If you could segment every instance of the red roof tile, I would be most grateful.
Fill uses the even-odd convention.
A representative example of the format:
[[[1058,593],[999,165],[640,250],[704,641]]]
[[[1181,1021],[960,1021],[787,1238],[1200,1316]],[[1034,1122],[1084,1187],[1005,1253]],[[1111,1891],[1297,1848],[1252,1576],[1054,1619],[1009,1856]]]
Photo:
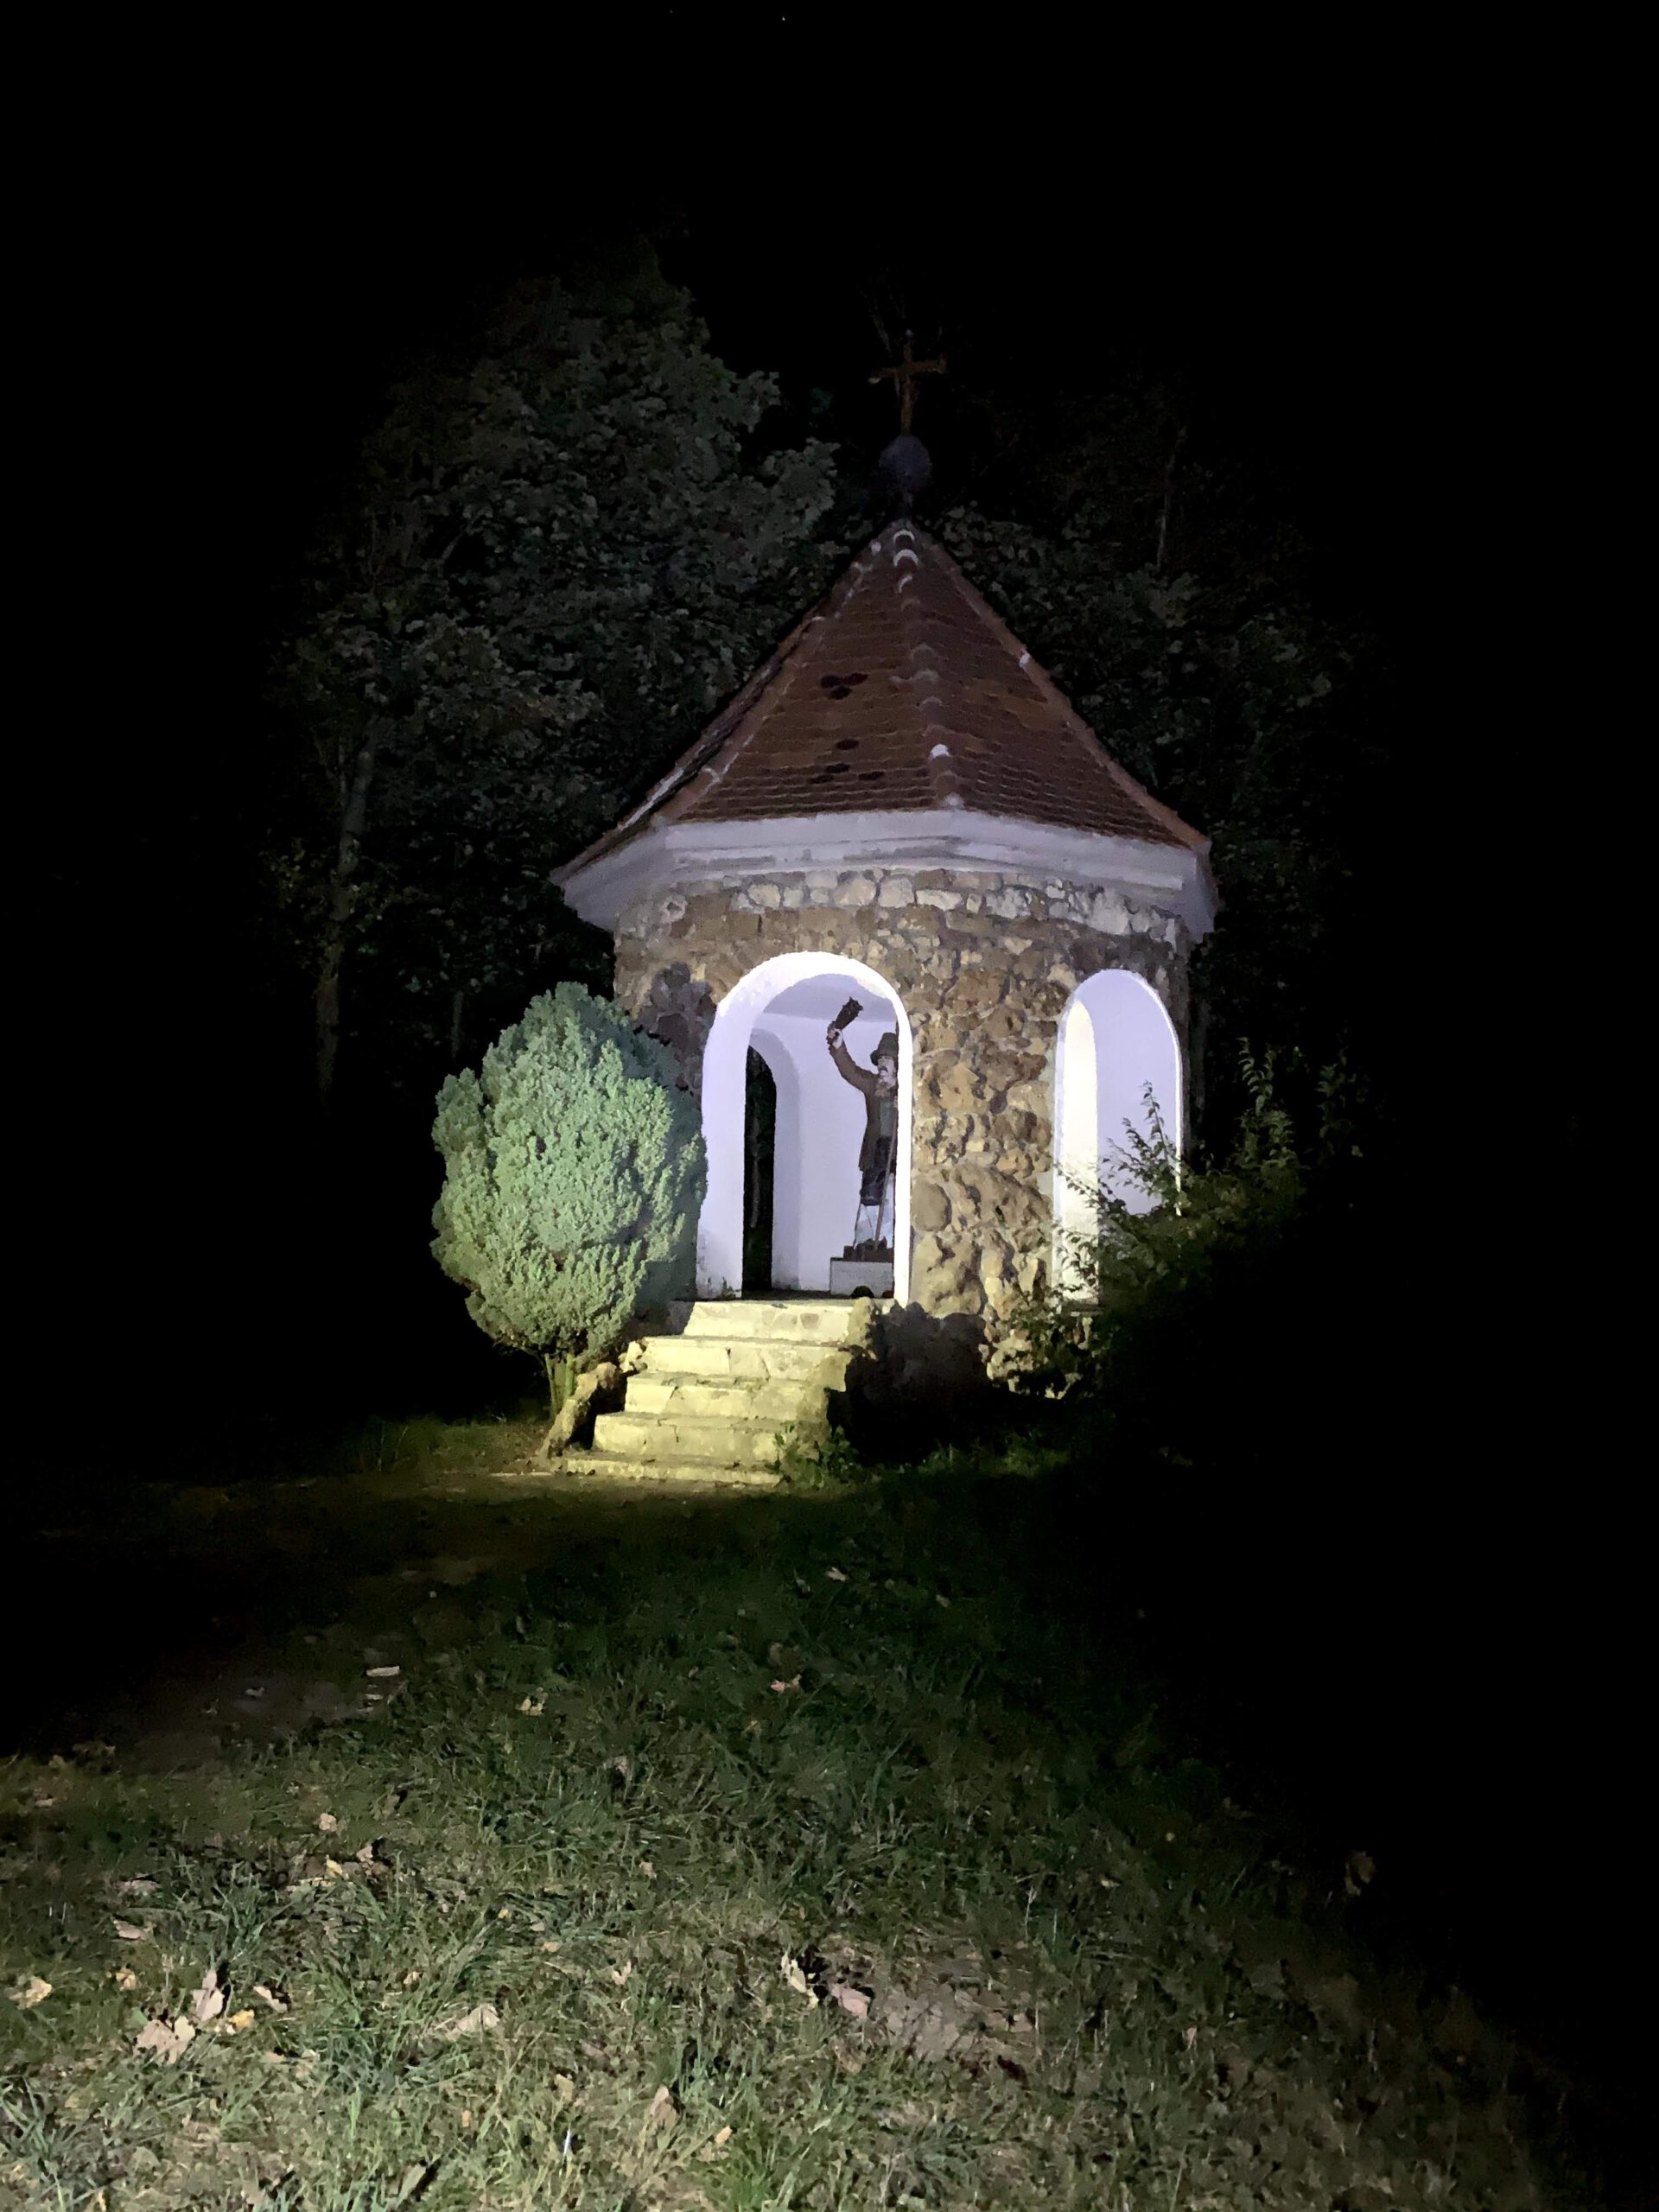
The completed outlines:
[[[690,823],[769,819],[839,812],[964,809],[1192,849],[1206,841],[1123,771],[943,550],[914,524],[896,523],[863,551],[821,606],[796,628],[634,814],[581,855],[566,874],[615,849],[658,820]]]

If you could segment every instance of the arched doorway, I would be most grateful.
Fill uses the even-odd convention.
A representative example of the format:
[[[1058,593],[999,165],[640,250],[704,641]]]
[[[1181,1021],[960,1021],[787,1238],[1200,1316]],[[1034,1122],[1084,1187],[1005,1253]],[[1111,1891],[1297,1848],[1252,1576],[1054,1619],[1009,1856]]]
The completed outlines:
[[[1156,1200],[1128,1172],[1125,1154],[1129,1131],[1149,1138],[1148,1085],[1166,1136],[1179,1153],[1183,1145],[1181,1058],[1177,1033],[1160,996],[1145,981],[1126,969],[1098,971],[1078,985],[1062,1012],[1056,1064],[1054,1213],[1055,1217],[1055,1279],[1064,1294],[1082,1287],[1074,1249],[1077,1238],[1090,1238],[1096,1231],[1102,1198],[1119,1198],[1131,1212],[1150,1211]]]
[[[838,1075],[825,1048],[824,1032],[849,995],[861,1001],[863,1012],[844,1037],[855,1059],[867,1066],[880,1034],[896,1029],[899,1050],[893,1245],[895,1296],[909,1297],[912,1047],[909,1022],[896,990],[866,964],[841,956],[804,952],[777,956],[741,979],[717,1007],[703,1059],[702,1103],[709,1184],[698,1233],[698,1292],[702,1296],[734,1295],[744,1287],[745,1121],[750,1050],[763,1058],[777,1088],[772,1205],[772,1287],[827,1295],[830,1259],[839,1253],[851,1233],[858,1187],[856,1164],[864,1124],[863,1100]]]
[[[773,1289],[774,1172],[777,1126],[777,1084],[770,1064],[752,1041],[747,1058],[744,1144],[743,1295],[753,1297],[766,1295]]]

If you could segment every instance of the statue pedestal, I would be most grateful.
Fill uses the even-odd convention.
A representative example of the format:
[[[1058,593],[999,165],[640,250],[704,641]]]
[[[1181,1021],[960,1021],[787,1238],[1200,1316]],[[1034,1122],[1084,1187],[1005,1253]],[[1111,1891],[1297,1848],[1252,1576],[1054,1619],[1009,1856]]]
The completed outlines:
[[[830,1263],[829,1289],[831,1296],[851,1296],[861,1291],[874,1296],[887,1297],[893,1294],[894,1268],[890,1261],[832,1259]]]

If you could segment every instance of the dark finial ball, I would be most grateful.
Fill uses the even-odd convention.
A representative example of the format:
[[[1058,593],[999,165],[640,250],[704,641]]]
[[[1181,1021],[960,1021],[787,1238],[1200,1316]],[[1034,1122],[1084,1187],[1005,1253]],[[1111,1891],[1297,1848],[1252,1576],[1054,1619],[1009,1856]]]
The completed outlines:
[[[878,466],[882,489],[899,512],[908,514],[931,480],[931,462],[925,445],[912,435],[906,433],[895,437],[882,452]]]

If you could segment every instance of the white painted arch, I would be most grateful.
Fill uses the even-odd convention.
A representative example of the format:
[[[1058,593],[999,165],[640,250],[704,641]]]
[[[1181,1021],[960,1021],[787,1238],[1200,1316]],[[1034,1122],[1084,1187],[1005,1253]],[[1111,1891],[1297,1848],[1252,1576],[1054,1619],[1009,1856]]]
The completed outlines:
[[[1100,1197],[1119,1197],[1132,1213],[1151,1211],[1156,1199],[1126,1172],[1127,1130],[1151,1136],[1146,1095],[1148,1084],[1166,1134],[1179,1154],[1184,1147],[1182,1064],[1179,1036],[1160,997],[1143,979],[1124,969],[1091,974],[1074,989],[1062,1014],[1056,1059],[1054,1216],[1054,1274],[1064,1294],[1080,1289],[1072,1241],[1094,1233]]]
[[[747,1055],[752,1046],[765,1056],[779,1084],[779,1130],[774,1201],[774,1279],[807,1291],[826,1287],[830,1243],[821,1224],[823,1192],[840,1195],[834,1218],[851,1221],[857,1187],[856,1155],[863,1122],[862,1099],[834,1073],[823,1039],[834,1005],[788,1017],[774,1011],[788,994],[799,1005],[813,999],[804,987],[830,978],[831,989],[861,999],[868,1014],[847,1039],[855,1057],[866,1063],[878,1032],[895,1027],[899,1046],[894,1234],[894,1295],[903,1302],[909,1295],[913,1048],[910,1022],[898,990],[866,963],[829,952],[778,954],[748,971],[726,995],[716,1009],[703,1058],[701,1103],[709,1179],[696,1240],[699,1296],[736,1295],[742,1286],[744,1138]],[[821,1243],[823,1282],[816,1280],[816,1258]]]

